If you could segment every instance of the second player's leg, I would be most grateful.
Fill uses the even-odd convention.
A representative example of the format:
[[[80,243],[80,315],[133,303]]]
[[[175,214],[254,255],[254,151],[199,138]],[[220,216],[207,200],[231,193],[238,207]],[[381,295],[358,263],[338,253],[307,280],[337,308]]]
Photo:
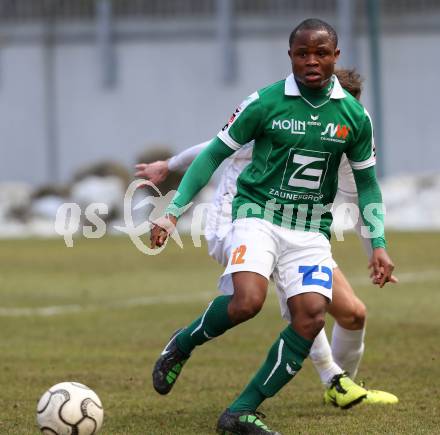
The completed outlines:
[[[333,273],[334,278],[333,285],[333,299],[328,311],[335,319],[335,324],[333,329],[331,349],[333,358],[336,364],[349,374],[350,378],[355,378],[364,350],[364,341],[366,318],[366,308],[362,301],[356,296],[350,284],[339,268],[334,268]],[[394,395],[380,390],[367,390],[367,397],[363,399],[363,403],[374,404],[394,404],[398,402],[398,398]]]
[[[333,295],[331,304],[328,307],[328,311],[334,318],[341,327],[350,330],[358,330],[364,328],[366,319],[366,308],[364,304],[355,294],[353,289],[339,267],[333,268]]]
[[[366,308],[362,301],[356,296],[350,284],[339,268],[334,268],[333,273],[333,298],[332,302],[329,306],[328,311],[335,319],[335,323],[332,336],[332,354],[336,363],[354,379],[357,373],[358,369],[364,350],[364,341],[366,317]]]

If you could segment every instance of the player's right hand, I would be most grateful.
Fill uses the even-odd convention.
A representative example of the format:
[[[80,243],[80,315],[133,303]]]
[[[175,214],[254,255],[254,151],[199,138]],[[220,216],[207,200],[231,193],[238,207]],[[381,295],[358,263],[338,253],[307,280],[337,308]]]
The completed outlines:
[[[154,225],[151,230],[150,235],[151,248],[154,249],[154,248],[163,246],[168,236],[168,232],[159,226],[155,224]]]
[[[160,217],[160,218],[154,221],[153,226],[150,232],[150,236],[151,248],[153,249],[156,247],[162,247],[166,241],[168,237],[174,230],[177,222],[177,218],[171,215]]]
[[[373,269],[372,270],[371,268],[370,273],[371,282],[376,285],[379,285],[380,281],[375,275],[375,273]],[[390,283],[395,284],[399,282],[399,281],[398,277],[393,274],[392,274],[389,280]],[[383,268],[381,268],[381,274],[383,274]]]
[[[381,288],[388,282],[392,282],[392,273],[394,269],[394,265],[391,259],[384,248],[375,248],[369,263],[369,267],[372,272],[372,277],[373,283],[377,284]]]
[[[169,172],[167,161],[157,161],[152,163],[142,163],[135,165],[136,170],[135,176],[144,178],[149,181],[155,185],[159,185],[167,179]]]

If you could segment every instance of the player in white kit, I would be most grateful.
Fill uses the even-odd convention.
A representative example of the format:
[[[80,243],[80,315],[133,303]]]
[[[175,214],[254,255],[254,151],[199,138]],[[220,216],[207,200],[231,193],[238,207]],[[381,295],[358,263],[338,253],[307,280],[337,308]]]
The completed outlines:
[[[341,377],[355,378],[364,350],[366,309],[363,303],[354,293],[352,288],[340,269],[333,259],[333,298],[328,310],[335,320],[332,336],[332,342],[330,346],[324,329],[317,335],[309,355],[325,386],[324,401],[343,408],[350,407],[350,387],[361,388],[347,379],[345,393],[335,386],[341,383]],[[232,201],[237,191],[236,181],[239,175],[252,160],[253,141],[237,151],[228,159],[214,197],[213,204],[208,214],[205,232],[209,255],[225,267],[231,254],[232,226]],[[158,186],[166,179],[170,171],[185,171],[194,159],[211,141],[207,141],[187,149],[166,161],[159,161],[148,164],[138,164],[136,176],[144,177]],[[351,167],[346,157],[343,156],[338,173],[338,190],[336,202],[357,204],[357,191]],[[361,89],[359,75],[353,71],[341,70],[336,73],[343,87],[359,99]],[[373,404],[393,404],[398,402],[397,396],[378,390],[365,390],[365,397],[362,402]],[[225,294],[232,294],[234,290],[230,273],[219,280],[219,290]],[[282,316],[289,321],[290,316],[284,294],[277,290]],[[359,219],[355,227],[370,258],[371,244],[360,235],[361,223]]]

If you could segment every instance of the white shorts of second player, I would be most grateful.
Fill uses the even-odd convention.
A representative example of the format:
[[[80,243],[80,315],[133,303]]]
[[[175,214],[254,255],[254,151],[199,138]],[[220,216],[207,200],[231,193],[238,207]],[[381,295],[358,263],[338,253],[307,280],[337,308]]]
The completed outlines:
[[[230,257],[225,271],[219,282],[219,290],[224,294],[233,294],[232,272],[249,271],[257,273],[268,279],[272,277],[275,283],[283,318],[290,321],[290,316],[286,301],[291,297],[302,293],[313,292],[322,294],[330,300],[332,296],[332,271],[334,264],[329,243],[325,236],[320,233],[289,230],[258,218],[237,219],[232,226],[232,232],[227,233],[222,240],[208,239],[209,254],[223,264],[224,258]]]

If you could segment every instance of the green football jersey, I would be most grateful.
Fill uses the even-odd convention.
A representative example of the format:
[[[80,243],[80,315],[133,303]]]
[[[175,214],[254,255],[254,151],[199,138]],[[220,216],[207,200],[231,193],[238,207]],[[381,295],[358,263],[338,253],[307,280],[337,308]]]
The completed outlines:
[[[364,169],[376,164],[371,120],[365,108],[352,96],[342,88],[336,77],[329,98],[319,105],[314,105],[301,94],[292,73],[285,79],[262,89],[249,96],[236,110],[225,127],[218,133],[218,138],[235,151],[251,140],[255,140],[252,162],[240,175],[237,182],[237,193],[233,202],[233,218],[254,217],[264,218],[284,227],[306,231],[317,230],[330,237],[330,227],[332,220],[330,209],[337,190],[338,170],[342,154],[345,153],[353,169]]]

